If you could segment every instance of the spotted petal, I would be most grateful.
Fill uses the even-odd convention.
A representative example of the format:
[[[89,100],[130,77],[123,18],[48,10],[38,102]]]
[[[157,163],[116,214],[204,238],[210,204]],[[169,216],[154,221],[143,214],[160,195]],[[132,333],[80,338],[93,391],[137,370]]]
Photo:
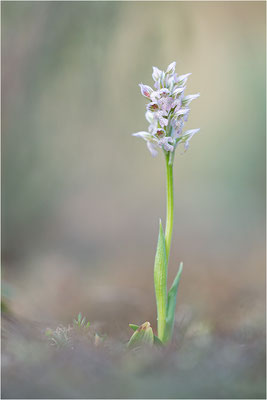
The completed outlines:
[[[150,98],[150,96],[153,91],[153,90],[150,86],[142,84],[142,83],[139,84],[141,91],[142,95],[147,98]]]

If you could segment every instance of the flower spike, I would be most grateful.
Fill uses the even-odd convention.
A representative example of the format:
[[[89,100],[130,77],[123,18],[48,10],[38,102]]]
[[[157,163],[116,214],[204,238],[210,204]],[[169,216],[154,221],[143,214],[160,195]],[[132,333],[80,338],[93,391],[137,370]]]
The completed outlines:
[[[188,105],[195,99],[199,97],[200,93],[184,96],[184,92],[186,88],[186,83],[191,73],[178,76],[175,70],[176,62],[172,62],[167,68],[165,72],[154,66],[152,76],[153,77],[155,90],[149,86],[142,83],[139,85],[143,96],[147,98],[149,102],[146,106],[146,118],[149,123],[148,132],[141,131],[132,135],[134,136],[141,137],[147,142],[147,146],[153,157],[157,156],[159,147],[167,154],[172,154],[171,158],[173,161],[174,152],[179,143],[184,143],[185,150],[188,148],[190,140],[200,129],[189,130],[183,134],[182,131],[184,124],[188,120],[189,110]]]

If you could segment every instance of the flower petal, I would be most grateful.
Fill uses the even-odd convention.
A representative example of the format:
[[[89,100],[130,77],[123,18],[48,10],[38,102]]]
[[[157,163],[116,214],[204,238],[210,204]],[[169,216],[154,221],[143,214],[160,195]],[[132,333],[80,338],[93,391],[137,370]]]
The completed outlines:
[[[185,96],[182,101],[182,105],[185,106],[189,105],[191,102],[193,100],[199,97],[200,95],[200,93],[197,93],[197,94]]]
[[[174,117],[177,118],[180,116],[184,116],[189,113],[190,109],[186,108],[180,108],[176,113],[175,111]]]
[[[162,97],[167,97],[170,93],[170,92],[167,88],[163,88],[159,90],[159,96]]]
[[[156,80],[158,81],[155,81],[154,87],[158,90],[160,89],[160,79]]]
[[[173,92],[172,95],[176,97],[182,93],[185,89],[185,87],[176,87]]]
[[[177,78],[177,84],[180,88],[180,86],[184,86],[188,79],[188,78],[191,74],[192,73],[187,73],[189,74],[182,75]]]
[[[146,107],[147,107],[147,110],[153,112],[158,110],[159,108],[158,104],[155,102],[152,102],[148,103]]]
[[[190,138],[192,138],[198,131],[199,133],[200,128],[196,129],[188,130],[185,132],[184,131],[183,137]]]
[[[159,116],[159,123],[161,127],[167,126],[168,124],[168,119],[165,118],[161,116]]]
[[[184,133],[181,138],[181,143],[184,143],[185,152],[187,150],[189,146],[189,142],[194,135],[198,132],[199,132],[200,129],[191,129],[193,130],[189,130]]]
[[[157,156],[158,152],[156,149],[156,147],[155,143],[151,142],[152,141],[147,141],[147,146],[152,156],[155,157]]]
[[[153,113],[151,111],[147,111],[145,115],[145,116],[147,120],[150,124],[153,122]]]
[[[170,151],[172,152],[174,149],[173,142],[173,138],[171,137],[165,137],[161,139],[158,142],[159,146],[160,146],[165,149],[163,150]]]
[[[160,79],[162,73],[161,69],[160,71],[157,67],[152,67],[153,69],[152,77],[154,81],[156,81]]]
[[[150,138],[152,137],[150,133],[143,131],[141,131],[133,134],[132,135],[132,136],[139,137],[140,137],[147,141],[152,139]]]
[[[141,83],[142,84],[139,84],[141,91],[142,95],[147,98],[150,98],[150,96],[153,91],[153,90],[150,86],[146,85],[145,85]]]
[[[166,74],[173,74],[175,72],[176,62],[171,62],[173,63],[169,64],[168,68],[167,66]]]

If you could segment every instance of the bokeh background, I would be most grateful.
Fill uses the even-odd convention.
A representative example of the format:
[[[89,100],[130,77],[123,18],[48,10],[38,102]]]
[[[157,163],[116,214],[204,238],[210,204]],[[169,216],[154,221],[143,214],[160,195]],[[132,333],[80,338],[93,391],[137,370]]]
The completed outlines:
[[[80,311],[92,321],[97,321],[106,333],[119,339],[129,336],[128,323],[141,323],[148,320],[156,327],[156,312],[153,283],[153,264],[158,232],[158,220],[165,217],[165,167],[163,154],[153,159],[142,140],[131,137],[131,133],[147,129],[144,113],[146,100],[140,95],[138,82],[152,84],[152,64],[164,70],[171,61],[176,61],[178,74],[192,72],[187,85],[187,94],[201,92],[201,97],[193,102],[187,128],[202,128],[192,140],[189,151],[181,156],[177,150],[174,172],[175,192],[175,222],[169,270],[170,282],[174,276],[180,260],[185,264],[178,296],[177,317],[190,314],[193,322],[203,332],[225,338],[230,337],[264,344],[265,324],[265,131],[266,89],[265,66],[265,2],[2,2],[2,294],[10,309],[17,315],[45,326],[55,322],[68,323]],[[257,364],[255,373],[264,375],[264,361]],[[263,344],[258,351],[263,357]]]

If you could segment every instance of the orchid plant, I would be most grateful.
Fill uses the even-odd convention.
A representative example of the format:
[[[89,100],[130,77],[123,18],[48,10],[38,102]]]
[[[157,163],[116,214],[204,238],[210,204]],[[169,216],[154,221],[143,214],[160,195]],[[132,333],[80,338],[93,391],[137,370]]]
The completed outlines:
[[[130,327],[135,331],[128,344],[129,348],[137,347],[143,344],[149,344],[158,343],[165,344],[171,341],[173,332],[177,291],[183,267],[183,263],[181,263],[177,274],[169,291],[167,291],[167,283],[168,263],[172,238],[173,224],[173,208],[174,203],[173,194],[173,164],[175,152],[177,147],[183,143],[185,152],[188,149],[190,140],[200,129],[194,129],[183,132],[184,123],[187,121],[190,109],[188,107],[193,100],[199,97],[199,93],[185,96],[186,84],[190,73],[183,75],[178,75],[175,71],[176,63],[173,62],[168,66],[166,71],[161,71],[157,67],[153,67],[152,77],[154,81],[154,89],[147,85],[141,83],[140,86],[142,95],[149,101],[146,106],[146,118],[149,124],[148,131],[141,131],[132,135],[143,138],[146,142],[147,146],[154,158],[158,153],[159,149],[162,149],[166,160],[167,197],[166,218],[165,232],[164,234],[161,220],[159,224],[159,233],[154,268],[154,281],[157,309],[157,336],[154,334],[149,322],[146,322],[140,326],[130,324]]]

